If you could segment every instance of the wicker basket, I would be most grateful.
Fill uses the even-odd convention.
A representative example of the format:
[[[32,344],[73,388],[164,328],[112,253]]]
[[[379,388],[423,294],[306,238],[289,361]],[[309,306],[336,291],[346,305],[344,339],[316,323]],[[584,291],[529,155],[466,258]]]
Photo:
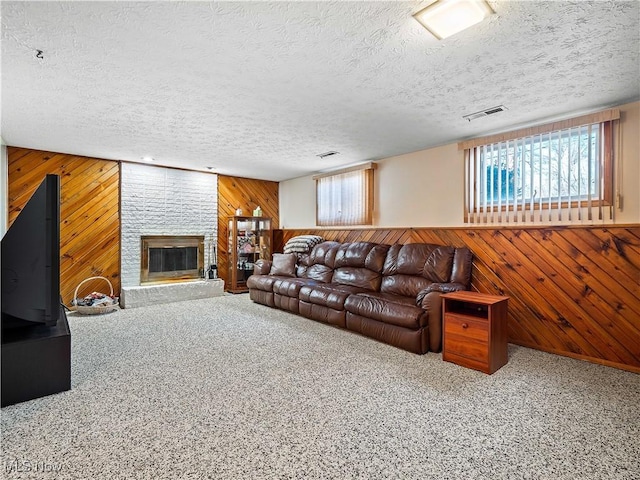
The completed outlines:
[[[113,288],[111,283],[107,278],[99,276],[94,277],[90,277],[82,281],[76,288],[70,309],[84,315],[92,315],[108,313],[119,309],[118,300],[114,299],[112,304],[105,304],[94,306],[77,305],[78,298],[77,297],[80,287],[85,283],[92,280],[101,279],[108,283],[110,291],[109,296],[113,297]]]

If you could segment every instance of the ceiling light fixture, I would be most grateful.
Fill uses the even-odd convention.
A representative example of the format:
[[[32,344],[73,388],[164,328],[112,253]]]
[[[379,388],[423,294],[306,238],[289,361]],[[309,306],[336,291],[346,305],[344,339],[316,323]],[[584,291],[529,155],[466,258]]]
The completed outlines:
[[[416,20],[435,36],[439,39],[444,39],[480,22],[490,15],[495,13],[486,0],[436,0],[436,1],[413,15]]]
[[[153,158],[149,156],[144,156],[146,157],[142,157],[141,160],[148,163],[154,162],[154,158]]]

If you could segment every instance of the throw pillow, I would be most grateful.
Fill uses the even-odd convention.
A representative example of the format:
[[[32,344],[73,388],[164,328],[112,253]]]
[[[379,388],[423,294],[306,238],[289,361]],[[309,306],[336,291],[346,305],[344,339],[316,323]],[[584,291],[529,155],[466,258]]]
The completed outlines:
[[[270,275],[275,275],[291,277],[295,277],[296,255],[292,253],[284,254],[274,253],[273,255],[272,264],[270,272]]]

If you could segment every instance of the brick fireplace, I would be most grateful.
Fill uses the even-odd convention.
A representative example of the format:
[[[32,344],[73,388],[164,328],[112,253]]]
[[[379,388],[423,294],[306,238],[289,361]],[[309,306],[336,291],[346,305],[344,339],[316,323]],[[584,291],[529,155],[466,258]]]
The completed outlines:
[[[224,294],[224,281],[203,280],[204,269],[210,264],[216,263],[213,247],[217,241],[218,208],[217,203],[217,174],[181,170],[123,162],[121,169],[121,305],[127,308],[144,305],[211,297]]]

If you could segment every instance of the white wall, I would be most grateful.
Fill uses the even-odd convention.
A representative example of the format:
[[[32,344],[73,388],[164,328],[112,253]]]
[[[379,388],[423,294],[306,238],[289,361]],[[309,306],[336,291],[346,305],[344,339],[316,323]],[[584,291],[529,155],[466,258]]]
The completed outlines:
[[[205,265],[211,263],[209,256],[211,241],[217,242],[217,175],[202,172],[188,171],[122,162],[121,167],[121,280],[123,287],[140,286],[140,259],[141,251],[140,236],[145,235],[205,235]]]
[[[464,226],[464,153],[458,150],[456,143],[379,160],[375,174],[374,227],[388,228],[399,227],[453,227]],[[623,197],[623,208],[615,210],[613,222],[607,219],[605,223],[640,224],[640,101],[620,106],[621,149],[616,156],[620,171],[614,177]],[[311,175],[281,182],[279,187],[280,211],[280,229],[318,229],[315,223],[315,184]]]
[[[616,211],[616,223],[640,223],[640,102],[621,106],[621,141],[622,147],[618,155],[620,162],[619,171],[613,173],[616,180],[616,189],[619,185],[622,197],[622,211]]]
[[[374,219],[376,226],[393,227],[437,226],[456,226],[460,224],[464,210],[464,156],[454,143],[449,145],[388,158],[378,162],[378,168],[374,175],[377,179],[375,193],[375,209]]]
[[[284,181],[279,183],[279,227],[283,229],[314,227],[315,223],[316,202],[315,201],[315,183],[311,176]]]

